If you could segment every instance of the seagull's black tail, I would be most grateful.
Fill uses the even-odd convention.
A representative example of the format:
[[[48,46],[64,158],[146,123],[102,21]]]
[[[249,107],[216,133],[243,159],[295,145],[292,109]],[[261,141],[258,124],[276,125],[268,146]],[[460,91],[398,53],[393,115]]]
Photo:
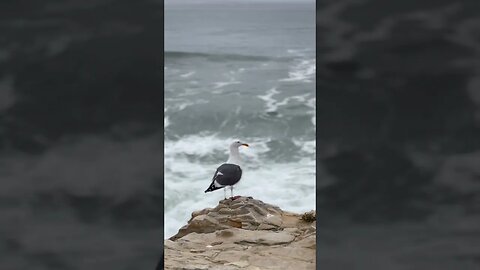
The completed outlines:
[[[209,187],[205,190],[205,193],[214,191],[215,190],[222,188],[223,187],[219,187],[215,186],[215,181],[213,181]]]

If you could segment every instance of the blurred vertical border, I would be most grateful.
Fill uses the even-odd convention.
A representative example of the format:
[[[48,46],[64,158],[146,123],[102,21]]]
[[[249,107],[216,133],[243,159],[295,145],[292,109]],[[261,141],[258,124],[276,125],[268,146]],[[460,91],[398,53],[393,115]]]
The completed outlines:
[[[97,0],[75,1],[71,0],[33,1],[3,0],[0,5],[0,179],[2,186],[0,193],[0,269],[153,269],[159,261],[163,240],[163,0]]]
[[[323,269],[480,269],[480,64],[479,60],[480,44],[480,1],[436,1],[324,0],[317,2],[317,167],[318,265]]]

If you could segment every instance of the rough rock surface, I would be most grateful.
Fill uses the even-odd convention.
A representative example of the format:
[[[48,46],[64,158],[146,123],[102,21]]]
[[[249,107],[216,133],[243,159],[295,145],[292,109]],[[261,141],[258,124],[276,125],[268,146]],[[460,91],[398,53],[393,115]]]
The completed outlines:
[[[181,228],[177,234],[165,241],[165,269],[182,269],[186,270],[201,269],[220,269],[224,270],[233,269],[259,270],[266,269],[315,269],[316,231],[315,211],[303,214],[295,214],[284,211],[277,207],[249,197],[240,197],[233,200],[229,199],[223,200],[213,209],[209,208],[194,212],[187,225]]]

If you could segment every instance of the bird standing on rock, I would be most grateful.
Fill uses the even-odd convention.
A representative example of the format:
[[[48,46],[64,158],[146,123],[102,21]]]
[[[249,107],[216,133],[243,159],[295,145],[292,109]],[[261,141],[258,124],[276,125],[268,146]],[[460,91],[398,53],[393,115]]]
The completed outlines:
[[[231,191],[231,198],[234,199],[233,194],[233,186],[238,183],[241,178],[242,174],[241,164],[241,160],[239,152],[239,147],[242,146],[249,147],[249,145],[240,141],[235,141],[230,145],[229,149],[230,151],[228,160],[225,163],[218,167],[213,177],[212,182],[205,192],[205,193],[213,191],[224,187],[224,195],[226,200],[226,187],[229,186]]]

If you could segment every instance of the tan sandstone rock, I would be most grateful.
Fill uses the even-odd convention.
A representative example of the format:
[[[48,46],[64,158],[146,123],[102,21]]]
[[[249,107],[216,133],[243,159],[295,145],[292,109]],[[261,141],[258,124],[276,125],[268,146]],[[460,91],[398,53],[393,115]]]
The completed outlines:
[[[315,269],[316,230],[315,211],[311,211],[302,215],[284,211],[277,207],[249,197],[240,197],[234,200],[229,199],[223,200],[214,208],[209,208],[194,212],[187,224],[180,229],[178,233],[165,242],[165,269],[182,269],[186,270],[201,269],[221,269],[226,270],[233,269],[255,270],[272,269]]]

